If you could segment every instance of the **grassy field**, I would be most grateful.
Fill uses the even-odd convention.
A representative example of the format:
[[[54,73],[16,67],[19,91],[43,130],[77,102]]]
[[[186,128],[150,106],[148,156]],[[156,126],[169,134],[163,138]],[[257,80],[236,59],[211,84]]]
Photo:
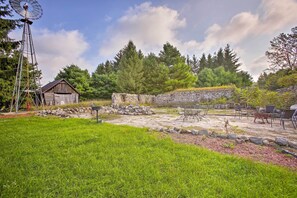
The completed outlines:
[[[109,124],[98,124],[93,120],[46,118],[28,117],[30,118],[0,119],[0,197],[297,197],[297,173],[275,166],[261,164],[227,155],[223,155],[193,146],[178,144],[173,142],[168,138],[162,138],[159,134],[136,128],[125,126],[116,126]]]

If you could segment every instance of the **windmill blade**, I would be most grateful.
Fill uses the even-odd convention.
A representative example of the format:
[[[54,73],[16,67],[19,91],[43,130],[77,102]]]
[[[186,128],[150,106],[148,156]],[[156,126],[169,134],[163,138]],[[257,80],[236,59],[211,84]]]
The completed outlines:
[[[43,11],[40,4],[35,0],[9,0],[9,2],[11,6],[15,11],[17,13],[26,19],[36,20],[42,17]]]

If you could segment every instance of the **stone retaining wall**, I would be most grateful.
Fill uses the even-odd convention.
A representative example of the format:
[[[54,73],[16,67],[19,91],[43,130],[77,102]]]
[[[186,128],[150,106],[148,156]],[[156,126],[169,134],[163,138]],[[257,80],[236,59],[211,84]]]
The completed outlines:
[[[141,104],[153,104],[155,96],[153,95],[148,95],[136,94],[118,93],[113,93],[112,96],[112,103],[113,105],[130,104],[136,105]]]
[[[112,96],[112,104],[114,105],[129,104],[151,104],[161,106],[170,106],[175,105],[197,103],[209,101],[217,99],[224,97],[227,98],[231,98],[233,94],[234,90],[230,88],[228,89],[205,90],[187,91],[180,91],[171,93],[161,94],[160,94],[156,96],[152,95],[148,95],[119,93],[113,93]]]

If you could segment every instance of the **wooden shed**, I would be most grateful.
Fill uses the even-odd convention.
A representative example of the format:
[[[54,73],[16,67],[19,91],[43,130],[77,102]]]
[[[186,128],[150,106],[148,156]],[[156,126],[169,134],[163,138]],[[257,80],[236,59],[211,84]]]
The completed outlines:
[[[69,104],[78,103],[79,101],[79,92],[68,82],[64,79],[60,79],[62,80],[56,80],[47,84],[46,85],[42,87],[42,91],[44,99],[44,104],[47,105],[58,105]]]

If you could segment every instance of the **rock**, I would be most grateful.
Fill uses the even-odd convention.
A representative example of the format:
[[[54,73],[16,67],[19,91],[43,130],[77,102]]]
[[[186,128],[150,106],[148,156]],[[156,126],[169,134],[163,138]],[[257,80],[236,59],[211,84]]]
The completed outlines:
[[[244,141],[248,141],[249,139],[249,137],[245,136],[239,136],[238,138],[242,139]]]
[[[217,138],[226,139],[228,138],[227,135],[223,134],[217,134],[216,136]]]
[[[274,142],[275,140],[275,139],[267,137],[266,137],[262,139],[266,140],[270,142]]]
[[[296,159],[297,157],[297,153],[292,152],[288,150],[282,149],[282,151],[281,149],[282,153],[289,154],[295,157]]]
[[[199,133],[199,131],[197,130],[191,130],[191,133],[194,135],[198,135]]]
[[[258,145],[262,145],[263,143],[263,139],[261,138],[255,137],[251,137],[249,138],[250,142],[251,142]]]
[[[229,139],[237,139],[237,135],[235,134],[228,134],[227,137]]]
[[[275,138],[275,143],[279,145],[280,146],[288,146],[288,140],[284,138],[280,137],[276,137],[278,138]]]
[[[244,140],[238,138],[236,140],[235,138],[235,142],[238,144],[241,144],[245,142]]]
[[[292,141],[288,141],[288,146],[292,148],[297,149],[297,143]]]
[[[186,134],[187,132],[188,131],[184,129],[180,129],[180,133],[182,134]]]
[[[209,134],[210,133],[206,130],[200,130],[199,132],[198,130],[198,135],[203,135],[208,136]]]
[[[269,146],[270,144],[270,143],[266,138],[265,140],[264,138],[263,143],[265,146]]]

